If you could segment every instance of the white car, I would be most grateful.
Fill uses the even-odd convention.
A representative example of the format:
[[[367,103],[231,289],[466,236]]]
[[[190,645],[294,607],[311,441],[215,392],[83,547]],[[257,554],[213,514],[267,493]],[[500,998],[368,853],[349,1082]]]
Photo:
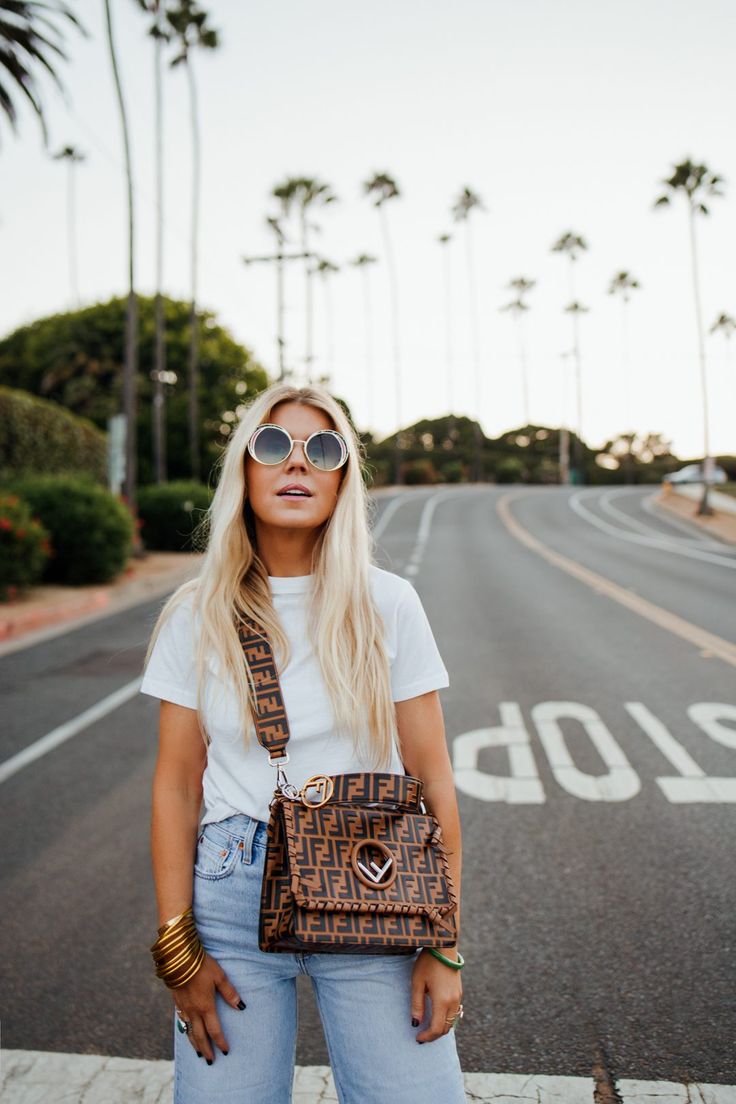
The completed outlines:
[[[690,464],[676,472],[670,473],[664,476],[663,482],[674,483],[703,483],[703,468],[702,464]],[[728,478],[725,471],[717,465],[712,465],[712,484],[726,483]]]

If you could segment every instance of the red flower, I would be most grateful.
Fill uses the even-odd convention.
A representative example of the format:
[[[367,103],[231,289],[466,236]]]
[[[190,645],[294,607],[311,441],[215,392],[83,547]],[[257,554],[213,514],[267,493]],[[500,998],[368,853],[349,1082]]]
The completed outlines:
[[[0,517],[0,529],[7,530],[12,530],[12,523],[9,518],[4,517]]]

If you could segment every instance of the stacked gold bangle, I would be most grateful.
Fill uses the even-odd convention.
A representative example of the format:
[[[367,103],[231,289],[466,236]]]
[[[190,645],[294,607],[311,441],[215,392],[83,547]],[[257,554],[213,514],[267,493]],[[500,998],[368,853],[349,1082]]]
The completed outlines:
[[[184,912],[168,921],[158,929],[158,938],[151,948],[157,976],[171,989],[180,987],[192,978],[204,961],[205,951],[199,939],[191,905]]]

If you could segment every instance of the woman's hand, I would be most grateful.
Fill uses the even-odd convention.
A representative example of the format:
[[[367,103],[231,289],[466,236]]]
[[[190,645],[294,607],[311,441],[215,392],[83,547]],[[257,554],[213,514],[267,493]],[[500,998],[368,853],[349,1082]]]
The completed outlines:
[[[430,997],[431,1017],[429,1027],[420,1032],[416,1037],[418,1042],[422,1043],[434,1040],[448,1033],[452,1028],[452,1017],[459,1009],[462,998],[462,983],[460,977],[460,971],[446,965],[429,953],[424,951],[417,957],[413,970],[412,979],[412,1020],[421,1023],[425,1016],[425,993]],[[450,957],[455,955],[442,951]]]
[[[175,1006],[181,1015],[182,1020],[191,1022],[191,1028],[187,1035],[196,1052],[211,1064],[214,1059],[213,1042],[226,1055],[229,1051],[216,1010],[215,992],[219,991],[224,1000],[234,1008],[242,1010],[246,1007],[222,968],[210,955],[206,954],[202,965],[190,981],[171,991]]]

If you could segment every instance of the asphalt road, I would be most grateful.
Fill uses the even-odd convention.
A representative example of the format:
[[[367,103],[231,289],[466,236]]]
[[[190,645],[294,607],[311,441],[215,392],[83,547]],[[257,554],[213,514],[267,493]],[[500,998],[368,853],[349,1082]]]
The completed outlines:
[[[409,490],[379,499],[376,526],[379,564],[411,578],[421,595],[451,679],[441,694],[454,759],[464,834],[463,931],[465,1019],[457,1032],[464,1070],[582,1075],[603,1064],[613,1078],[736,1083],[736,861],[736,551],[656,512],[652,488],[449,488]],[[157,702],[139,694],[0,784],[2,928],[0,935],[0,1010],[3,1047],[170,1059],[170,997],[152,974],[149,951],[156,920],[148,847],[151,779],[156,747]],[[0,659],[1,762],[138,677],[158,601],[99,621]],[[302,979],[298,1063],[326,1065],[327,1055],[307,979]]]

